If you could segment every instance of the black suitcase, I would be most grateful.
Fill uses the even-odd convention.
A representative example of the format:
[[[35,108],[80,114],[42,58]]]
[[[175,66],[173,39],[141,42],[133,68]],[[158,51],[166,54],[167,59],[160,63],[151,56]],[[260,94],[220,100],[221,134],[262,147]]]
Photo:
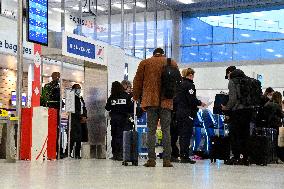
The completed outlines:
[[[222,106],[220,105],[226,105],[229,100],[229,95],[225,94],[216,94],[214,104],[213,110],[213,114],[223,115],[224,113],[223,109],[222,111]]]
[[[216,159],[223,160],[225,164],[230,158],[230,141],[228,136],[214,136],[210,138],[210,151],[209,155],[211,162],[211,163],[216,162]]]
[[[227,136],[226,130],[228,130],[226,126],[224,124],[223,130],[224,128],[224,136],[221,136],[220,133],[220,123],[219,121],[220,115],[218,115],[217,122],[217,129],[218,133],[217,135],[210,138],[210,141],[209,156],[212,164],[213,162],[215,163],[217,159],[222,160],[224,160],[224,163],[228,163],[227,162],[230,158],[230,140],[229,136]]]
[[[270,128],[254,128],[252,134],[252,136],[250,136],[248,147],[249,157],[250,164],[253,164],[265,166],[270,163],[276,163],[278,162],[277,151],[277,133],[276,129]]]
[[[129,131],[124,131],[123,134],[123,160],[122,165],[127,166],[129,161],[130,162],[135,166],[138,166],[138,140],[137,123],[136,108],[136,104],[134,101],[134,126],[133,130]]]

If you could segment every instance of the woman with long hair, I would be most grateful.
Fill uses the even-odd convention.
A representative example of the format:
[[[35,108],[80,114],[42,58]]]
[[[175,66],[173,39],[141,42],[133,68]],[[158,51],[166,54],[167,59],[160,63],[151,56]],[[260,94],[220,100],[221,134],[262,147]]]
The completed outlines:
[[[277,92],[274,92],[270,101],[265,104],[264,109],[265,116],[267,123],[267,127],[274,128],[278,130],[278,127],[282,126],[282,121],[281,121],[283,117],[282,104],[282,95],[280,92],[276,91]]]
[[[122,161],[123,143],[123,131],[127,130],[127,126],[129,115],[133,110],[133,106],[130,95],[126,93],[121,83],[117,81],[116,81],[112,83],[111,94],[107,101],[107,103],[105,107],[106,110],[110,112],[111,122],[110,120],[111,127],[111,131],[112,139],[111,143],[113,156],[113,159],[116,160]]]

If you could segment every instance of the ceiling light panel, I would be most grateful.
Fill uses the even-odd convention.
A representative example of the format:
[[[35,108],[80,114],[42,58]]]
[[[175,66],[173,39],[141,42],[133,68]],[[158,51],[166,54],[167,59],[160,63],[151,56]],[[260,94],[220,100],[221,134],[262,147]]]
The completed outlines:
[[[190,4],[195,2],[192,0],[176,0],[179,2],[185,4]]]

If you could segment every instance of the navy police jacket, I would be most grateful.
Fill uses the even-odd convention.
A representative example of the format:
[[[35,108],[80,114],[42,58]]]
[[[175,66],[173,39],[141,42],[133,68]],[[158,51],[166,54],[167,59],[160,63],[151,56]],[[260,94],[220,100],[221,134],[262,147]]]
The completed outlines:
[[[124,92],[116,96],[111,95],[108,99],[105,108],[108,111],[110,111],[110,115],[111,117],[114,115],[121,115],[126,116],[133,112],[133,103],[131,99],[131,96],[125,92]]]
[[[196,107],[201,105],[201,101],[197,99],[196,95],[196,91],[194,83],[192,80],[185,78],[183,78],[183,82],[182,83],[179,87],[177,91],[176,97],[174,102],[174,106],[177,106],[174,108],[176,111],[176,115],[177,119],[184,119],[190,117],[190,119],[194,119],[196,117],[198,109],[199,108]]]

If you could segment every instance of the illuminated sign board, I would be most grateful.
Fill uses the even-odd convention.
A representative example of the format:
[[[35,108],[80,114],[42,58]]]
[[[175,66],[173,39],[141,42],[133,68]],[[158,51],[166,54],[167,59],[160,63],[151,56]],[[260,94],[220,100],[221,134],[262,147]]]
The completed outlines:
[[[47,46],[48,44],[48,0],[27,0],[27,13],[28,11],[27,18],[27,40],[31,42]]]

